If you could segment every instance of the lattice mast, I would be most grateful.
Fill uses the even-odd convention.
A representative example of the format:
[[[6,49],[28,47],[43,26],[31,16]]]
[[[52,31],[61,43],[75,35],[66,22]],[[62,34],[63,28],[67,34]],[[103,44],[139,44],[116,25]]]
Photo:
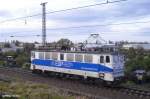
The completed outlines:
[[[42,7],[42,45],[45,46],[46,46],[46,6],[47,2],[43,2],[45,3],[41,3]]]

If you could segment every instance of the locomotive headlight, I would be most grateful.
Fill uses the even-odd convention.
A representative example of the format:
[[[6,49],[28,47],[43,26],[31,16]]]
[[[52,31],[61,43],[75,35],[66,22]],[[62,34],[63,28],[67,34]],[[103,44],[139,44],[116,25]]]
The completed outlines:
[[[105,74],[103,73],[99,73],[99,77],[100,77],[104,78]]]

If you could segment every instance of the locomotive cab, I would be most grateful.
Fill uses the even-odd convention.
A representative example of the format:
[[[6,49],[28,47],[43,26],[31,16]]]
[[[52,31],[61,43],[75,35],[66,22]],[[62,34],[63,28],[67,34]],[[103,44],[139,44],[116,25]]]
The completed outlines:
[[[114,53],[116,54],[103,54],[99,56],[99,64],[107,67],[111,69],[112,69],[112,71],[103,73],[104,72],[100,72],[99,74],[100,78],[102,78],[106,81],[113,81],[111,82],[116,81],[121,80],[121,79],[124,75],[124,56],[120,54]]]
[[[117,55],[113,55],[113,65],[112,63],[113,69],[113,75],[115,80],[121,80],[124,76],[124,64],[125,60],[124,62],[124,56],[120,54],[115,54]]]

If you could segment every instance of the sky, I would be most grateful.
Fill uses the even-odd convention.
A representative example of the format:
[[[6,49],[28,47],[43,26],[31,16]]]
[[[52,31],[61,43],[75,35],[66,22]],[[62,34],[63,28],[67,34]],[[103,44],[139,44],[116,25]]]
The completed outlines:
[[[101,37],[107,41],[109,40],[114,41],[127,41],[146,42],[144,41],[150,42],[150,10],[149,12],[150,6],[150,0],[128,0],[122,2],[100,5],[79,9],[61,12],[46,14],[47,34],[47,41],[50,42],[59,40],[61,38],[67,38],[75,42],[81,42],[85,40],[92,33],[96,34],[100,34]],[[41,30],[42,26],[42,15],[16,20],[11,20],[11,19],[38,14],[42,14],[42,7],[40,4],[43,2],[47,2],[46,7],[46,12],[51,12],[71,8],[89,5],[106,2],[107,0],[0,0],[0,42],[8,41],[13,40],[18,40],[26,42],[35,42],[33,41],[41,42],[42,40],[41,36],[35,36],[42,34]],[[89,27],[81,27],[79,26],[84,26],[87,25],[99,25],[101,26]],[[133,23],[135,24],[120,24],[121,23]],[[79,28],[65,28],[67,27],[79,27]],[[108,0],[110,1],[119,1],[117,0]],[[109,25],[111,24],[117,24],[119,25]],[[140,22],[136,24],[135,22]]]

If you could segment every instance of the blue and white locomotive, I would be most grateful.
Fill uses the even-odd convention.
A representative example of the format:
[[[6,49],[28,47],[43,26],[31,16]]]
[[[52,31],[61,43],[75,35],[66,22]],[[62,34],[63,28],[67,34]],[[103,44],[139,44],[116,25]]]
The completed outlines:
[[[36,51],[32,51],[31,54],[31,70],[34,71],[39,70],[43,72],[47,71],[52,72],[60,73],[64,74],[77,75],[86,78],[91,78],[100,79],[107,82],[113,82],[124,76],[124,57],[123,55],[116,52],[109,52],[105,53],[95,52],[75,52],[55,51],[43,51],[38,50]]]

